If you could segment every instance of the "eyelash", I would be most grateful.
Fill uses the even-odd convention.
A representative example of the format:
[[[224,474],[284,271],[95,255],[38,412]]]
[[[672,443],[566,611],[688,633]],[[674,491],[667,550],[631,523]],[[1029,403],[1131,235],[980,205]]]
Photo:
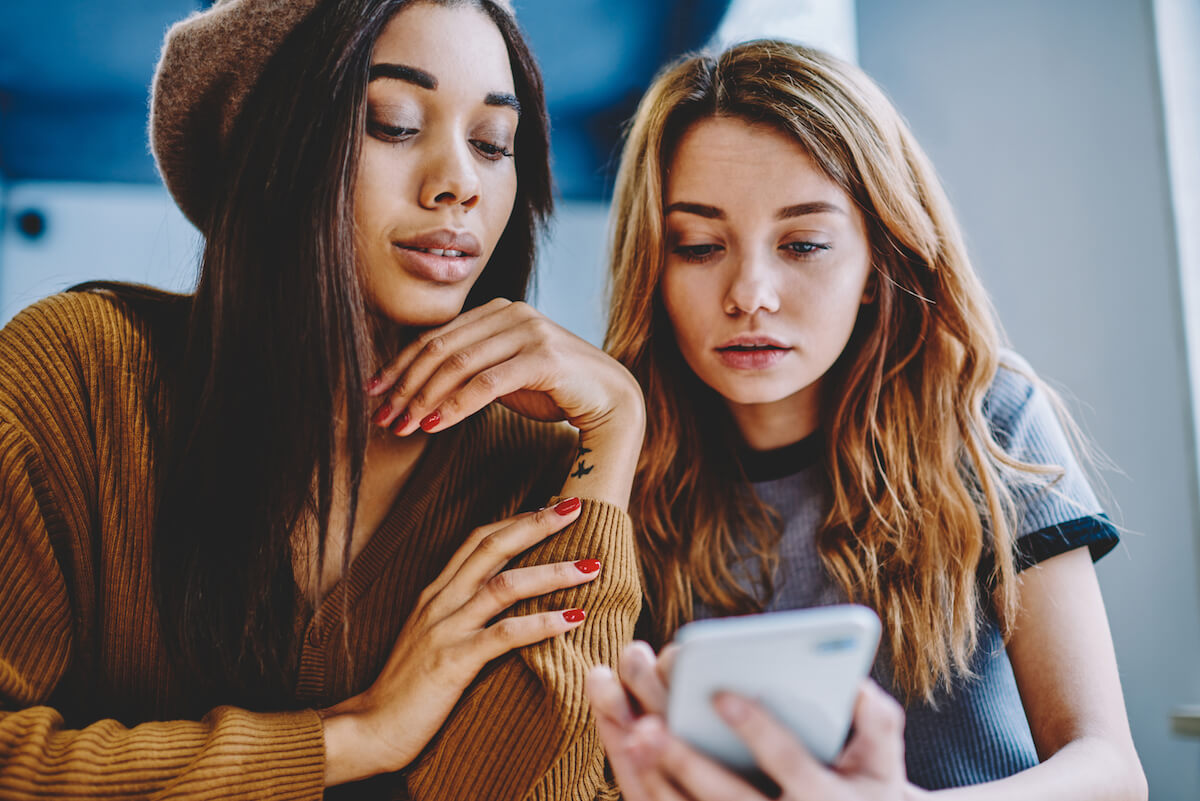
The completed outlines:
[[[688,246],[680,245],[673,247],[673,253],[685,261],[693,263],[702,263],[712,258],[718,250],[721,250],[720,246],[710,244]],[[820,251],[829,250],[832,245],[806,241],[799,241],[786,243],[780,248],[789,251],[790,255],[802,259],[812,258]]]
[[[397,143],[405,141],[418,133],[418,129],[387,125],[376,121],[370,121],[368,125],[368,132],[374,137],[384,142],[391,143]],[[501,145],[478,139],[472,139],[468,141],[486,160],[497,161],[503,158],[510,158],[514,156],[513,152]]]

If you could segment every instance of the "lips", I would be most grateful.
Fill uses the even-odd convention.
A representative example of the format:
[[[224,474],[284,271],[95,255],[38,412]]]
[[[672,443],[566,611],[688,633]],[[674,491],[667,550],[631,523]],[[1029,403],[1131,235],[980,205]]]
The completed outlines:
[[[468,231],[458,231],[447,229],[441,229],[407,237],[393,243],[397,247],[438,256],[463,257],[478,257],[481,252],[481,247],[477,238]]]
[[[781,341],[772,337],[763,335],[740,335],[723,343],[715,348],[719,358],[724,364],[735,369],[750,370],[759,370],[775,366],[791,352],[792,348]]]
[[[456,283],[471,276],[482,251],[479,241],[471,232],[442,229],[411,236],[392,242],[407,270],[418,277],[437,283]]]

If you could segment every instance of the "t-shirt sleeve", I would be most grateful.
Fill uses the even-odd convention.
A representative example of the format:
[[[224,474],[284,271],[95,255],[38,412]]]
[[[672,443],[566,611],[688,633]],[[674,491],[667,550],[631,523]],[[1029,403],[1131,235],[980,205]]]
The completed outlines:
[[[1105,514],[1074,453],[1047,394],[1035,377],[1031,367],[1016,354],[1004,353],[1001,365],[984,401],[984,409],[998,443],[1010,456],[1024,463],[1051,468],[1046,474],[1005,469],[1016,508],[1016,533],[1015,556],[1017,569],[1023,569],[1051,557],[1079,547],[1088,546],[1093,560],[1099,559],[1115,547],[1119,540],[1118,531]]]
[[[580,518],[569,528],[533,548],[517,561],[522,566],[597,557],[603,564],[602,576],[592,582],[518,603],[510,613],[516,615],[573,608],[586,609],[586,622],[564,635],[521,649],[519,660],[503,658],[469,689],[428,753],[408,774],[408,791],[414,799],[488,799],[590,801],[605,792],[604,757],[584,691],[585,675],[594,664],[614,665],[621,648],[631,640],[642,601],[630,518],[620,507],[584,498]]]
[[[79,588],[72,585],[70,562],[91,558],[68,545],[79,531],[98,532],[83,475],[90,446],[86,417],[74,413],[87,400],[59,333],[72,325],[67,315],[52,315],[38,323],[44,309],[28,312],[0,333],[0,798],[320,798],[325,764],[321,721],[314,711],[263,714],[230,707],[215,708],[203,720],[155,722],[129,727],[110,719],[66,725],[62,711],[55,708],[55,694],[77,658],[83,622],[75,607]]]

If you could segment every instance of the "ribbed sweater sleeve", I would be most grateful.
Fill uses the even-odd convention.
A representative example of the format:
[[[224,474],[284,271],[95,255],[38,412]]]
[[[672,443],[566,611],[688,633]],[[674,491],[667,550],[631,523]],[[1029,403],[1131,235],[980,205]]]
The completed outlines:
[[[493,670],[472,686],[442,731],[429,754],[409,773],[408,788],[413,799],[487,799],[591,801],[605,790],[604,757],[584,691],[585,674],[596,663],[614,666],[621,647],[631,640],[642,600],[630,519],[623,510],[608,504],[585,499],[580,518],[570,527],[526,553],[517,561],[521,566],[587,558],[600,559],[604,573],[597,581],[516,604],[511,615],[582,607],[588,613],[585,624],[568,633],[521,650],[521,659],[501,659]]]
[[[150,493],[146,443],[133,436],[126,441],[110,427],[144,412],[126,407],[140,397],[132,385],[141,378],[137,366],[149,362],[147,337],[114,300],[92,295],[53,297],[22,313],[0,333],[0,798],[320,798],[323,784],[323,733],[316,712],[255,713],[230,707],[215,708],[201,720],[149,722],[127,728],[114,720],[81,721],[82,728],[68,727],[50,700],[89,644],[117,633],[95,630],[114,608],[123,624],[120,636],[133,636],[127,662],[133,666],[157,633],[144,562],[112,562],[111,553],[136,553],[125,541],[147,535],[135,504],[127,516],[107,514],[104,499],[114,494],[113,483],[125,482],[125,493]]]

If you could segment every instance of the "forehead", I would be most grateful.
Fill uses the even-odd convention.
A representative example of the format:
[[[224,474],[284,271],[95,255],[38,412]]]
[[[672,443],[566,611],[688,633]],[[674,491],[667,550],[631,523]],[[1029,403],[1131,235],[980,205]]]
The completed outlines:
[[[437,78],[439,90],[446,84],[467,89],[478,89],[481,97],[488,92],[513,92],[513,80],[507,48],[503,37],[493,20],[479,8],[466,3],[447,6],[418,2],[399,11],[388,21],[375,44],[371,61],[372,65],[383,63],[400,64],[427,72]]]
[[[798,202],[820,200],[849,202],[839,185],[828,178],[796,138],[770,125],[750,123],[742,119],[729,117],[713,117],[700,120],[686,130],[675,149],[667,170],[665,192],[668,203],[681,200],[726,199],[743,201],[749,196],[787,205]],[[725,201],[713,204],[725,206]]]

